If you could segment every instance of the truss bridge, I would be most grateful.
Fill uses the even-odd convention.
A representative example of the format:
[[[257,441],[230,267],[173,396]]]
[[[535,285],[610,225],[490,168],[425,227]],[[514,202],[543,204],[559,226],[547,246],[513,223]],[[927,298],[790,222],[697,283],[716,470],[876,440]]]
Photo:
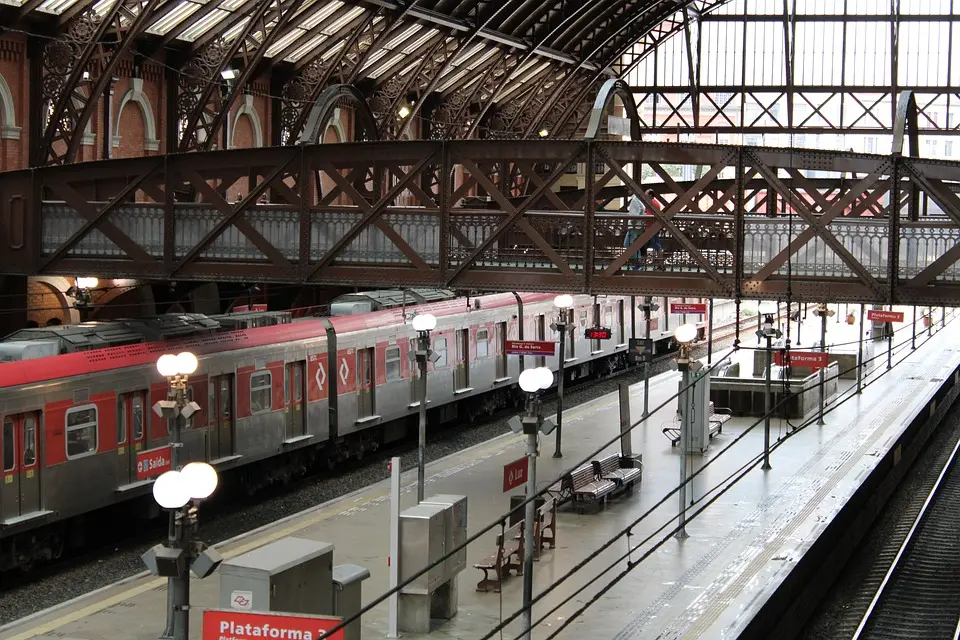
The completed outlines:
[[[748,147],[591,141],[526,140],[415,141],[312,145],[177,154],[46,167],[0,174],[1,273],[84,275],[165,280],[231,280],[402,287],[425,286],[470,290],[531,290],[730,297],[936,305],[960,304],[960,163],[899,156]],[[638,197],[645,215],[630,214],[626,200]]]

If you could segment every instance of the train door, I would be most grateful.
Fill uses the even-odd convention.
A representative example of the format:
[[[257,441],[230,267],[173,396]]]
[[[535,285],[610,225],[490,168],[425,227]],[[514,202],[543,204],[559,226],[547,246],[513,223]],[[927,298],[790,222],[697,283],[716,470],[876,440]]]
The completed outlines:
[[[304,361],[298,361],[286,364],[284,389],[286,412],[286,438],[291,439],[305,435],[305,424],[306,420],[304,402]]]
[[[536,317],[536,341],[544,341],[546,337],[545,315],[540,315]],[[546,358],[543,356],[537,356],[535,359],[536,367],[542,367],[546,366]]]
[[[145,405],[146,391],[141,391],[118,394],[117,437],[118,465],[118,485],[130,484],[136,481],[136,475],[137,453],[147,448]]]
[[[374,354],[374,349],[370,348],[357,349],[357,377],[358,399],[358,419],[366,418],[375,415]]]
[[[217,376],[211,376],[209,388],[210,414],[213,418],[210,433],[210,454],[212,461],[233,455],[234,415],[234,374],[225,374]]]
[[[469,329],[464,329],[455,331],[456,355],[456,363],[454,374],[454,378],[455,390],[465,389],[469,387]]]
[[[39,464],[40,457],[39,442],[39,411],[22,414],[5,416],[3,423],[2,445],[3,471],[2,500],[2,512],[5,520],[36,512],[41,510],[41,498]]]
[[[626,344],[628,341],[628,337],[625,330],[625,309],[624,300],[620,299],[617,304],[617,327],[619,340],[618,344]]]
[[[508,361],[506,352],[507,322],[499,322],[495,324],[496,360],[496,379],[502,379],[508,377]]]

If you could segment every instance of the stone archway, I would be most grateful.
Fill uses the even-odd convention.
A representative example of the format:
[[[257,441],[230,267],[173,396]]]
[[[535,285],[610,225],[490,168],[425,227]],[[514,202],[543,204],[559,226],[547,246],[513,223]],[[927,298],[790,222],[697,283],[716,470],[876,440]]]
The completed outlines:
[[[51,320],[61,324],[71,324],[80,322],[79,312],[75,309],[75,301],[65,293],[71,284],[67,278],[54,276],[38,276],[29,279],[27,286],[27,321],[36,322],[38,326],[48,326]]]

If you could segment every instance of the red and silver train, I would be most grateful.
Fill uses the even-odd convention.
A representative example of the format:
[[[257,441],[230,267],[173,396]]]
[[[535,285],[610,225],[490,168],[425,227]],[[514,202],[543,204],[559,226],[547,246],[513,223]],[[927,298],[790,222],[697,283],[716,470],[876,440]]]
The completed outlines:
[[[402,438],[417,424],[417,367],[410,358],[416,335],[410,322],[415,313],[430,313],[438,317],[431,344],[439,359],[427,369],[431,423],[471,420],[514,402],[521,358],[504,354],[507,339],[557,340],[550,326],[557,316],[552,294],[506,293],[382,309],[385,296],[354,294],[334,303],[327,317],[292,319],[289,312],[211,316],[191,314],[125,322],[95,323],[17,331],[0,344],[0,356],[14,359],[0,364],[3,481],[0,485],[0,568],[29,567],[36,561],[57,558],[72,541],[86,514],[118,504],[154,515],[150,480],[136,480],[137,453],[169,442],[168,424],[150,408],[168,394],[168,383],[155,369],[159,355],[188,350],[198,355],[199,367],[189,380],[188,396],[201,406],[182,431],[185,459],[210,461],[222,472],[235,469],[251,488],[286,479],[319,462],[332,465]],[[574,296],[565,366],[569,380],[626,366],[629,337],[644,338],[644,318],[627,297]],[[660,299],[650,327],[653,340],[666,343],[673,329],[685,319],[705,328],[707,316],[681,318],[667,313],[667,300]],[[611,340],[585,340],[584,329],[595,326],[612,328]],[[527,357],[524,366],[556,366],[556,358]],[[46,345],[57,355],[30,357]]]

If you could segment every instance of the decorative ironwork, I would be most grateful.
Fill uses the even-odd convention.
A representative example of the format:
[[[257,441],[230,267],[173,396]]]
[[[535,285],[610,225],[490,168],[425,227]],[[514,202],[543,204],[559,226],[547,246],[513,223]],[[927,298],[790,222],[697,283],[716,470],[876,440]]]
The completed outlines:
[[[745,147],[598,141],[448,141],[385,142],[267,148],[220,152],[216,163],[201,155],[183,154],[0,174],[0,237],[8,237],[11,223],[26,240],[0,254],[4,272],[65,274],[95,270],[104,276],[191,279],[233,279],[368,286],[404,285],[491,290],[532,290],[699,296],[938,305],[960,303],[960,163],[903,157]],[[917,188],[924,215],[911,221],[908,190]],[[623,209],[630,196],[640,199],[644,218]],[[573,171],[582,188],[560,192]],[[249,188],[239,199],[226,197],[238,182]],[[189,202],[178,202],[177,193],[196,193]]]

